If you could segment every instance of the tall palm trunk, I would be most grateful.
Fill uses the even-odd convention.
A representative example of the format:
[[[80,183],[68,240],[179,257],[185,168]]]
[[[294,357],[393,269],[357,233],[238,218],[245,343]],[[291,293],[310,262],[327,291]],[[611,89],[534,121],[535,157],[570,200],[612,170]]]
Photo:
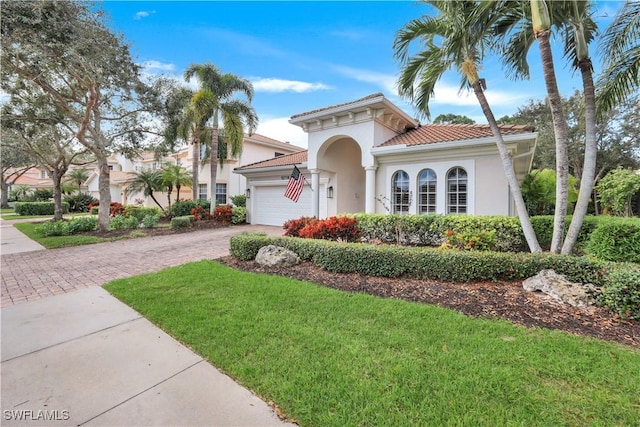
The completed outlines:
[[[216,182],[217,178],[218,156],[218,138],[219,134],[218,121],[218,111],[215,109],[213,117],[213,123],[211,143],[210,152],[210,193],[211,197],[210,210],[210,214],[214,214],[215,209],[216,205]]]
[[[596,172],[597,150],[595,89],[590,61],[581,61],[580,66],[583,82],[585,110],[585,144],[584,161],[579,193],[571,222],[562,249],[562,254],[570,254],[577,241],[588,207],[594,185]]]
[[[531,252],[536,253],[542,252],[534,230],[529,217],[528,213],[514,169],[513,164],[494,116],[479,81],[476,81],[471,84],[485,116],[489,124],[496,141],[497,146],[512,196],[516,205],[518,215],[525,238]]]
[[[550,42],[550,22],[549,13],[545,1],[541,0],[530,0],[534,33],[539,45],[541,55],[543,71],[554,128],[556,151],[556,194],[553,235],[550,252],[559,253],[562,246],[568,202],[568,186],[569,182],[568,163],[568,133],[562,105],[562,101],[558,90]]]
[[[192,156],[192,197],[194,201],[198,199],[199,195],[199,191],[198,187],[199,181],[200,155],[200,147],[199,140],[195,137],[193,141]]]

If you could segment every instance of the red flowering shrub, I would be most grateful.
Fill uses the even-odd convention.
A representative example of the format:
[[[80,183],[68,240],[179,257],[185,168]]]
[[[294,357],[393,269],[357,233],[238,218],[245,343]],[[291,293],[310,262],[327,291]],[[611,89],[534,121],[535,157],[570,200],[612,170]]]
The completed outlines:
[[[348,241],[352,242],[356,240],[359,234],[358,224],[356,218],[343,216],[338,217],[334,216],[323,220],[318,220],[310,222],[299,231],[299,237],[316,239],[335,240]]]
[[[222,205],[216,207],[214,211],[213,218],[217,221],[223,223],[230,223],[232,218],[232,207],[228,205]]]
[[[210,220],[214,218],[214,216],[210,214],[207,210],[205,210],[202,206],[198,205],[189,212],[193,216],[193,220],[196,221],[206,220]]]
[[[123,205],[121,203],[117,202],[111,202],[110,207],[110,217],[114,217],[118,215],[124,215],[125,213],[125,209]]]
[[[317,219],[314,217],[302,217],[298,219],[292,219],[287,221],[283,224],[283,228],[285,231],[284,236],[295,237],[301,237],[299,233],[301,229],[302,229],[309,224],[317,222]]]

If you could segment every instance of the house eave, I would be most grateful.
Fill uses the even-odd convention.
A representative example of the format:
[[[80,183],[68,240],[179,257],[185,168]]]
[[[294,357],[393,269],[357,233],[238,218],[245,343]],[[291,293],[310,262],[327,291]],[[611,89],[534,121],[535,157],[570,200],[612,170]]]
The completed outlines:
[[[237,168],[232,171],[233,173],[243,175],[249,175],[257,173],[266,173],[283,171],[287,171],[288,175],[291,171],[293,166],[296,166],[300,169],[307,169],[307,162],[294,164],[274,166],[268,167],[262,167],[250,168],[239,170]]]

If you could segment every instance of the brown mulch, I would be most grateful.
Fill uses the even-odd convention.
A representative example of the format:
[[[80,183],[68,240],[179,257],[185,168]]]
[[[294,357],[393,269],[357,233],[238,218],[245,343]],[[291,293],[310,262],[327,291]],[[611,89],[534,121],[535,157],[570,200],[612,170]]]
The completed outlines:
[[[377,296],[432,304],[452,309],[473,317],[501,318],[526,327],[538,327],[565,331],[576,335],[587,336],[640,348],[640,322],[621,319],[601,307],[590,307],[586,309],[575,308],[556,301],[543,293],[531,293],[524,290],[521,281],[503,282],[450,283],[431,280],[375,277],[356,274],[340,274],[328,272],[307,261],[296,266],[285,268],[271,268],[262,266],[254,261],[242,261],[228,255],[217,260],[223,264],[241,270],[279,275],[311,282],[328,287],[349,292],[362,292]]]

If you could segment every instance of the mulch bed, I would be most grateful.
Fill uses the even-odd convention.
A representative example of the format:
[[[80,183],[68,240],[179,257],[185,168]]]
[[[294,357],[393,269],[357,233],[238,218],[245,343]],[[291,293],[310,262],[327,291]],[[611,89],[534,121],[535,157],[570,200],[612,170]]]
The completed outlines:
[[[362,292],[381,297],[399,299],[436,305],[458,311],[472,317],[502,318],[527,327],[538,327],[565,331],[576,335],[587,336],[640,348],[640,322],[621,319],[600,307],[590,307],[586,309],[575,308],[556,301],[543,293],[531,293],[524,290],[521,281],[503,282],[451,283],[429,280],[375,277],[356,274],[340,274],[327,272],[308,261],[289,268],[272,268],[262,266],[254,261],[244,261],[228,256],[216,260],[226,265],[241,270],[278,275],[311,282],[324,286],[349,292]]]

